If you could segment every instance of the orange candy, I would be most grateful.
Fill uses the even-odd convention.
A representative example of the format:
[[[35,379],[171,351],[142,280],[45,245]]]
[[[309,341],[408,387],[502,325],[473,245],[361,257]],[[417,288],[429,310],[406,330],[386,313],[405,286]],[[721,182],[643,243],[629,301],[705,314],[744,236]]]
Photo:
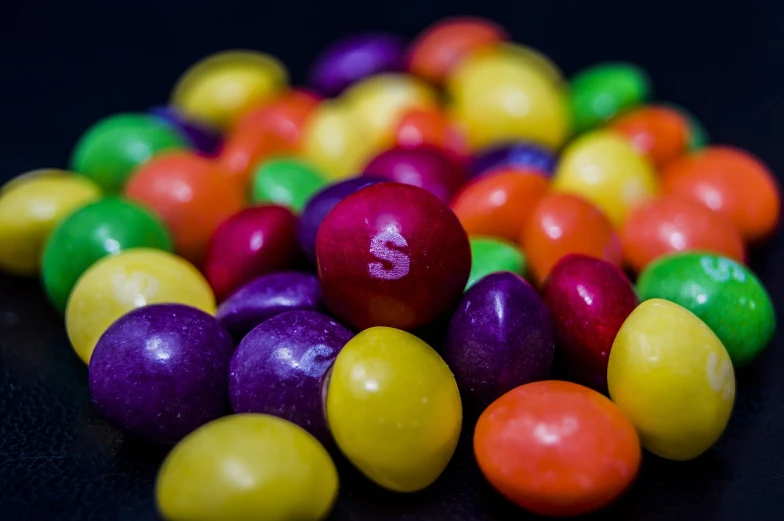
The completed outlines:
[[[236,185],[241,187],[247,192],[254,169],[260,162],[274,156],[286,154],[289,148],[286,142],[273,134],[260,133],[252,130],[233,132],[224,143],[217,160],[224,169],[225,176]]]
[[[451,207],[469,236],[476,235],[501,237],[511,241],[518,241],[525,225],[528,221],[540,199],[547,193],[548,187],[547,179],[536,171],[517,168],[505,168],[474,180],[461,189],[452,201]]]
[[[163,220],[172,235],[177,253],[196,264],[200,264],[212,233],[222,221],[245,207],[244,195],[240,187],[229,181],[218,163],[186,152],[172,152],[156,156],[135,172],[126,187],[126,196],[149,208]]]
[[[406,148],[414,148],[425,145],[436,147],[445,151],[453,158],[462,162],[466,160],[469,154],[469,148],[467,139],[462,131],[448,119],[446,115],[436,109],[415,108],[404,115],[395,132],[395,143]]]
[[[536,283],[542,283],[554,265],[565,255],[578,253],[602,259],[616,265],[620,265],[622,261],[621,243],[608,218],[596,207],[584,199],[574,195],[562,193],[551,193],[542,198],[523,230],[520,241]]]
[[[610,503],[627,489],[638,473],[641,457],[639,440],[634,427],[615,404],[594,390],[573,383],[561,381],[541,381],[520,386],[504,395],[489,406],[479,418],[474,435],[474,450],[480,469],[489,482],[503,495],[520,506],[541,515],[554,516],[572,516],[591,512]]]
[[[778,186],[769,169],[760,161],[749,153],[728,146],[713,146],[679,159],[669,164],[661,174],[665,193],[678,194],[699,202],[724,215],[734,224],[746,241],[753,243],[764,240],[774,232],[779,222],[780,198]]]
[[[608,127],[612,130],[618,132],[628,139],[636,151],[650,159],[659,168],[679,156],[687,149],[689,136],[689,124],[682,114],[671,108],[660,106],[646,106],[622,115]]]
[[[651,262],[661,256],[672,252],[692,250],[714,252],[731,258],[740,262],[744,262],[744,245],[741,235],[729,220],[699,203],[676,195],[665,195],[644,203],[633,210],[630,214],[621,233],[624,257],[627,264],[636,271],[640,271]]]

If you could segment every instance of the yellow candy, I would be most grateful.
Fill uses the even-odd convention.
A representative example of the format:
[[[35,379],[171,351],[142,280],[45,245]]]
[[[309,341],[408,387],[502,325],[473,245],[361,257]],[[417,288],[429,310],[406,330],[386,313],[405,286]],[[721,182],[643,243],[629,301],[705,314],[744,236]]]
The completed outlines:
[[[73,347],[83,361],[88,364],[95,345],[101,336],[112,323],[130,310],[154,303],[178,303],[188,305],[212,314],[215,309],[215,297],[208,283],[197,269],[187,261],[171,253],[147,248],[136,248],[123,251],[116,255],[106,257],[92,265],[79,279],[70,296],[66,308],[66,330]]]
[[[565,81],[564,75],[558,66],[548,57],[539,51],[530,47],[518,44],[506,43],[497,44],[496,49],[502,53],[507,53],[511,57],[515,56],[517,59],[524,60],[528,66],[536,69],[541,73],[546,76],[556,85],[563,85]]]
[[[172,104],[186,116],[194,120],[222,130],[228,129],[243,115],[251,109],[272,98],[284,88],[287,81],[287,73],[283,65],[275,58],[262,53],[246,51],[230,51],[211,55],[190,68],[179,80],[172,95]]]
[[[24,174],[12,180],[0,190],[0,270],[19,276],[35,276],[40,270],[40,261],[44,244],[49,235],[59,222],[81,207],[99,198],[101,194],[99,187],[87,178],[58,170],[40,170]]]
[[[314,437],[301,428],[283,419],[261,414],[238,414],[216,420],[199,428],[181,441],[166,458],[157,477],[156,498],[159,511],[167,521],[316,521],[326,518],[338,493],[338,475],[334,464],[327,452]]]
[[[413,492],[427,487],[443,472],[455,449],[461,429],[462,407],[456,382],[447,365],[433,349],[420,339],[404,331],[386,327],[374,327],[363,331],[348,342],[337,357],[332,370],[326,400],[329,426],[339,447],[352,463],[368,477],[383,487],[399,492]]]
[[[659,182],[653,167],[648,160],[638,154],[626,140],[609,131],[601,130],[586,134],[573,142],[565,149],[558,164],[552,185],[554,190],[582,196],[603,210],[616,227],[622,226],[630,210],[639,203],[656,195],[659,190]]]
[[[661,457],[674,460],[687,460],[697,457],[709,448],[723,432],[731,413],[735,394],[735,379],[732,365],[727,352],[719,339],[702,321],[689,311],[674,303],[660,299],[653,299],[641,303],[627,318],[617,335],[610,353],[608,371],[608,385],[611,398],[634,424],[646,449]]]

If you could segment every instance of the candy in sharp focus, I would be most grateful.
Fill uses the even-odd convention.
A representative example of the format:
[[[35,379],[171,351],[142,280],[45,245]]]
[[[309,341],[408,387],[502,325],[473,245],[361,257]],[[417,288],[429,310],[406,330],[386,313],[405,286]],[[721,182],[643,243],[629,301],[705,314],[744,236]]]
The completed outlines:
[[[208,156],[213,156],[217,151],[221,143],[221,135],[213,129],[202,124],[192,121],[185,117],[176,109],[170,106],[158,106],[150,109],[149,113],[157,117],[169,125],[187,138],[193,148]]]
[[[523,276],[526,270],[526,261],[523,253],[516,244],[499,238],[477,236],[469,238],[472,261],[470,274],[466,287],[466,291],[486,275],[501,271],[506,271]]]
[[[438,148],[459,164],[464,164],[468,161],[469,151],[467,139],[464,132],[440,109],[434,109],[415,108],[403,114],[396,128],[394,138],[397,145],[404,148],[417,148],[423,146],[429,146]]]
[[[555,155],[544,147],[532,143],[522,142],[516,142],[509,144],[505,144],[484,149],[478,152],[474,158],[470,168],[471,176],[474,177],[493,172],[499,169],[523,169],[536,171],[547,177],[551,176],[555,168],[556,162]]]
[[[326,184],[326,180],[322,174],[303,161],[291,158],[274,158],[259,164],[253,175],[251,199],[254,203],[275,203],[286,207],[299,214],[312,196],[322,189]]]
[[[659,169],[686,151],[689,145],[690,131],[688,120],[678,111],[669,107],[657,105],[650,105],[638,108],[620,116],[611,122],[609,128],[618,133],[630,142],[635,150],[646,157]]]

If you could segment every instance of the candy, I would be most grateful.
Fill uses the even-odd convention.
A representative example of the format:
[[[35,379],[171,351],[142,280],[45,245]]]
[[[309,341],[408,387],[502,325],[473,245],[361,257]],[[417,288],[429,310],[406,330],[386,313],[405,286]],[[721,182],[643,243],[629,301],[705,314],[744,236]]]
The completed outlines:
[[[705,322],[718,337],[726,349],[735,367],[743,366],[758,356],[771,340],[776,326],[776,316],[770,297],[756,276],[744,266],[721,256],[703,253],[680,253],[661,258],[648,266],[640,275],[637,286],[641,299],[662,298],[683,306]]]
[[[681,154],[687,149],[690,136],[689,122],[681,113],[671,107],[651,105],[639,108],[622,115],[611,124],[609,128],[625,137],[632,145],[637,152],[647,157],[656,167],[660,168]]]
[[[526,268],[525,257],[515,244],[501,239],[489,237],[469,237],[472,258],[471,269],[466,286],[466,290],[470,289],[475,283],[487,275],[497,272],[506,271],[524,276]]]
[[[607,379],[611,398],[635,426],[645,448],[658,456],[673,460],[689,460],[703,453],[718,439],[728,422],[735,395],[735,381],[733,367],[727,352],[717,337],[703,322],[690,312],[676,304],[660,299],[652,299],[641,303],[629,316],[619,331],[610,354]]]
[[[505,393],[520,385],[549,377],[555,350],[555,340],[552,322],[544,303],[534,288],[518,275],[509,272],[488,274],[465,293],[451,319],[443,353],[444,359],[454,373],[455,378],[464,398],[485,407]]]
[[[780,197],[778,185],[770,170],[760,161],[750,154],[739,149],[723,146],[713,146],[682,158],[672,163],[662,172],[663,186],[666,193],[678,194],[697,201],[727,217],[741,233],[746,241],[757,242],[769,237],[778,226],[780,211]]]
[[[253,128],[249,129],[240,128],[233,131],[228,135],[216,160],[224,172],[226,179],[247,191],[250,187],[253,173],[256,166],[261,162],[278,155],[290,154],[292,147],[282,138],[275,134],[259,131]]]
[[[465,163],[469,154],[468,142],[464,132],[442,112],[436,109],[426,109],[414,108],[403,115],[395,131],[395,143],[404,148],[417,148],[423,146],[437,147],[455,161],[461,164]]]
[[[285,158],[278,158],[261,163],[254,173],[251,199],[256,203],[275,203],[289,208],[296,213],[300,213],[311,197],[325,186],[326,182],[321,174],[303,162],[295,159]]]
[[[467,281],[471,263],[468,239],[459,222],[449,208],[433,195],[423,189],[398,183],[379,183],[364,188],[345,198],[327,215],[317,233],[316,248],[319,275],[326,304],[336,317],[362,330],[378,324],[403,329],[412,329],[429,322],[458,301]]]
[[[503,169],[515,169],[534,170],[548,177],[552,175],[555,168],[555,158],[552,152],[536,144],[524,142],[516,142],[488,148],[479,152],[473,161],[470,170],[473,177]]]
[[[569,382],[543,381],[520,386],[498,399],[479,417],[474,436],[474,450],[481,472],[499,492],[518,505],[540,515],[563,517],[588,513],[609,504],[628,488],[638,472],[641,456],[639,441],[633,425],[611,401],[593,390]]]
[[[742,262],[745,256],[742,238],[728,219],[696,202],[674,195],[661,196],[638,207],[630,215],[621,233],[621,239],[625,261],[632,269],[639,271],[655,259],[665,254],[679,251],[700,250],[722,254]]]
[[[353,335],[350,331],[329,317],[314,311],[292,311],[285,312],[267,320],[247,334],[237,348],[231,361],[229,377],[229,390],[232,409],[237,413],[252,412],[271,414],[288,420],[304,428],[323,443],[327,443],[331,438],[327,425],[322,399],[322,380],[340,351]]]
[[[220,134],[207,126],[197,123],[186,118],[175,108],[168,106],[160,106],[151,108],[149,112],[160,119],[186,137],[192,147],[208,156],[213,156],[217,151],[220,144],[221,138]]]
[[[320,103],[320,97],[304,89],[293,89],[249,112],[242,117],[233,128],[233,133],[254,132],[265,138],[274,136],[289,145],[291,152],[298,150],[303,128],[309,117]]]
[[[94,404],[107,419],[135,437],[154,443],[173,444],[200,426],[225,414],[229,407],[228,374],[233,347],[230,336],[215,318],[200,310],[180,304],[157,304],[133,310],[121,317],[108,328],[97,343],[89,364],[89,385]]]
[[[448,366],[430,346],[411,334],[388,327],[373,327],[358,334],[346,344],[335,360],[327,386],[326,407],[329,426],[340,449],[363,474],[384,488],[401,492],[413,492],[429,486],[443,471],[455,450],[461,429],[462,409],[458,388]]]
[[[284,67],[277,59],[262,53],[246,51],[227,51],[208,56],[187,70],[178,81],[172,94],[172,105],[188,118],[219,129],[228,129],[241,117],[251,109],[272,98],[285,87],[287,80],[287,73]]]
[[[52,231],[61,221],[78,208],[100,197],[100,188],[88,179],[65,172],[54,170],[43,170],[24,174],[12,180],[0,189],[0,270],[19,276],[32,276],[39,272],[44,244]]]
[[[81,275],[94,263],[105,256],[112,255],[129,248],[144,247],[173,251],[172,242],[168,232],[157,218],[147,210],[133,203],[116,198],[109,198],[88,205],[72,214],[57,226],[46,243],[42,258],[42,276],[44,287],[50,299],[61,313],[65,311],[66,303],[72,289]]]
[[[568,254],[579,253],[599,258],[616,265],[620,265],[622,261],[621,243],[610,222],[601,211],[585,200],[569,194],[554,193],[544,197],[537,206],[522,233],[520,242],[527,257],[529,267],[534,279],[539,283],[543,282],[552,268],[560,259]]]
[[[707,131],[704,126],[696,117],[696,116],[681,106],[669,102],[668,106],[672,109],[680,113],[683,118],[687,121],[689,127],[688,144],[688,150],[695,151],[705,147],[709,142],[709,137]]]
[[[220,224],[211,238],[205,257],[203,271],[218,300],[222,300],[243,284],[262,274],[289,268],[298,260],[299,254],[296,237],[297,218],[287,209],[281,206],[269,205],[248,208],[235,214]]]
[[[194,266],[171,253],[145,248],[134,248],[103,258],[91,266],[79,279],[73,289],[66,308],[65,319],[67,334],[75,351],[85,363],[89,363],[94,348],[100,337],[114,321],[133,309],[156,303],[178,303],[188,305],[212,314],[215,307],[215,298],[207,282]]]
[[[241,414],[218,419],[202,427],[187,437],[168,454],[157,477],[155,493],[157,508],[167,521],[225,521],[229,520],[258,521],[321,521],[329,514],[338,492],[338,475],[335,466],[326,450],[306,431],[289,422],[272,416],[257,414]]]
[[[91,126],[80,138],[73,151],[71,159],[71,169],[89,178],[107,192],[116,192],[122,190],[132,172],[162,152],[185,148],[187,144],[185,137],[158,118],[150,115],[138,114],[118,114],[106,118]]]
[[[553,190],[581,196],[594,204],[605,213],[616,227],[622,227],[630,210],[659,193],[659,182],[651,165],[647,159],[640,157],[625,139],[610,131],[601,130],[589,133],[570,143],[561,156],[553,181]]]
[[[372,75],[400,70],[403,65],[404,42],[399,37],[381,33],[370,33],[350,36],[334,43],[318,56],[309,73],[309,83],[318,91],[328,96],[336,96],[351,85]]]
[[[555,265],[542,289],[542,296],[553,319],[557,341],[557,356],[559,363],[573,380],[603,393],[607,393],[607,366],[611,348],[618,331],[626,319],[638,304],[639,300],[631,283],[618,267],[605,261],[583,255],[573,254],[563,258]]]

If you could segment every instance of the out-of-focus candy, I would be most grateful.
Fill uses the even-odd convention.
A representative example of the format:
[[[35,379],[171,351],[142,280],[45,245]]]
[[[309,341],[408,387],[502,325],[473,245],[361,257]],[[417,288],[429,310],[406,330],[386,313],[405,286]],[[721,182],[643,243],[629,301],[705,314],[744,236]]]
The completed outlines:
[[[526,269],[526,263],[525,256],[515,244],[504,240],[492,237],[469,237],[472,258],[471,269],[466,287],[467,291],[479,280],[492,273],[505,271],[524,276]]]
[[[326,405],[328,424],[340,449],[361,472],[382,487],[401,492],[413,492],[429,486],[442,472],[454,453],[461,429],[462,407],[458,388],[448,366],[432,348],[414,335],[388,327],[374,327],[363,331],[349,341],[338,355],[331,372],[326,395]]]
[[[325,186],[326,181],[319,172],[300,160],[288,158],[278,158],[261,163],[254,172],[251,200],[256,203],[275,203],[286,207],[299,214],[313,195],[319,192]]]
[[[699,250],[718,253],[742,262],[746,259],[742,237],[729,220],[697,202],[675,195],[665,195],[645,203],[632,211],[621,233],[621,238],[625,263],[636,271],[640,271],[652,261],[665,254],[681,251]]]
[[[736,368],[745,365],[759,355],[772,339],[776,324],[776,316],[770,297],[756,276],[744,266],[721,256],[703,253],[680,253],[661,258],[648,266],[640,275],[637,286],[640,298],[644,300],[659,298],[675,302],[692,312],[705,322],[718,337],[726,349]]]
[[[610,131],[600,130],[589,133],[570,143],[561,156],[553,181],[553,190],[582,196],[602,210],[616,227],[620,228],[625,221],[630,210],[659,192],[659,182],[651,163],[645,158],[637,154],[631,144],[622,137]]]
[[[707,131],[704,126],[695,115],[683,107],[673,103],[667,103],[666,106],[680,114],[687,122],[689,130],[688,134],[687,145],[688,150],[695,151],[705,147],[710,141]]]
[[[637,152],[646,157],[656,166],[660,168],[683,153],[689,146],[690,133],[689,122],[681,113],[674,109],[664,106],[651,105],[639,108],[622,115],[611,123],[609,128],[625,137],[632,145]]]
[[[316,242],[317,263],[325,301],[336,317],[360,329],[378,325],[409,329],[428,323],[455,303],[462,293],[468,278],[471,264],[469,241],[454,213],[436,197],[423,189],[398,183],[378,183],[362,189],[346,197],[329,212],[318,231]]]
[[[523,142],[516,142],[511,144],[505,144],[482,150],[473,160],[470,170],[472,177],[509,168],[531,170],[536,171],[547,177],[551,176],[555,168],[555,157],[552,152],[541,146],[535,144]]]
[[[182,115],[178,110],[173,107],[167,106],[158,106],[150,109],[149,112],[169,125],[187,138],[193,148],[208,156],[213,156],[217,151],[221,141],[221,135],[213,129],[202,124],[190,120]]]
[[[729,419],[735,396],[735,381],[733,367],[727,352],[715,334],[695,315],[678,305],[661,299],[652,299],[642,303],[629,316],[619,331],[611,350],[608,368],[608,385],[611,398],[635,426],[645,449],[661,457],[674,460],[687,460],[697,457],[709,448],[722,433]]]
[[[196,430],[173,449],[165,459],[157,478],[155,495],[158,509],[167,521],[224,521],[241,519],[245,521],[321,521],[329,515],[338,493],[338,473],[327,451],[305,430],[283,419],[261,414],[238,414],[216,420]]]
[[[41,255],[46,241],[50,234],[61,221],[80,207],[100,198],[100,188],[88,179],[62,171],[52,170],[44,170],[28,173],[13,179],[0,189],[0,270],[19,276],[31,276],[37,274],[41,267]]]
[[[321,100],[318,96],[304,89],[291,89],[291,90],[245,114],[232,129],[232,133],[254,132],[262,138],[267,138],[272,135],[278,138],[289,146],[292,153],[298,149],[303,127]]]
[[[504,272],[490,274],[480,280],[465,293],[451,319],[443,353],[444,358],[452,371],[464,398],[484,408],[505,393],[520,385],[549,377],[555,350],[555,341],[552,321],[543,301],[534,288],[517,274]]]
[[[423,146],[437,147],[458,163],[465,163],[469,154],[468,142],[464,132],[443,113],[437,109],[430,109],[414,108],[403,115],[396,129],[394,138],[397,145],[406,148],[417,148]]]
[[[663,186],[666,193],[678,194],[697,201],[727,217],[741,233],[746,240],[753,243],[768,238],[778,226],[780,213],[780,192],[774,177],[768,168],[754,156],[739,149],[725,146],[712,146],[674,161],[662,172]]]
[[[200,309],[210,314],[214,312],[215,298],[207,282],[194,266],[181,258],[167,252],[144,248],[135,248],[101,259],[90,267],[78,280],[67,303],[65,320],[68,336],[76,352],[85,363],[89,361],[95,346],[101,336],[114,321],[133,309],[156,303],[180,303]]]
[[[275,134],[258,131],[254,129],[238,129],[230,134],[224,142],[216,161],[224,171],[226,178],[246,191],[249,191],[253,173],[258,164],[270,158],[291,153],[291,148],[282,138]]]
[[[557,342],[557,358],[559,363],[575,381],[601,392],[607,392],[607,365],[613,342],[620,327],[639,302],[634,289],[626,275],[616,266],[605,261],[584,255],[574,254],[562,258],[553,268],[542,289],[542,295],[554,322]]]

